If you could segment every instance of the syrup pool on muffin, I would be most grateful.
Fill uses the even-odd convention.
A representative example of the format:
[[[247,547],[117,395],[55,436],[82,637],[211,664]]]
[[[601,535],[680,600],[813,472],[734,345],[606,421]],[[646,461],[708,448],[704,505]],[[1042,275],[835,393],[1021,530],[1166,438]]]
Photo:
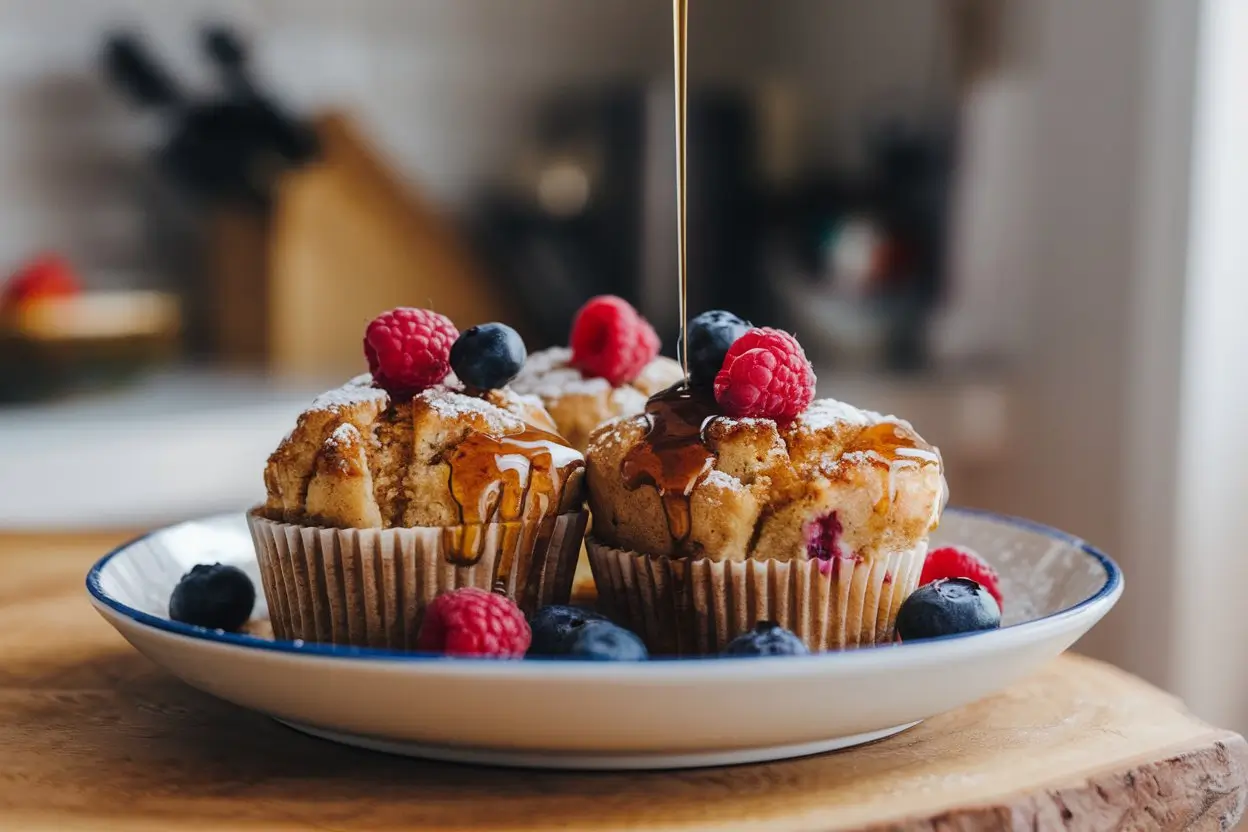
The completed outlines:
[[[600,424],[614,417],[642,412],[649,396],[682,380],[683,374],[677,361],[659,355],[660,341],[653,328],[626,300],[605,294],[591,299],[578,311],[571,328],[568,347],[554,347],[532,354],[513,382],[514,389],[521,393],[538,396],[554,419],[559,431],[575,447],[583,451],[590,433]]]
[[[786,332],[751,327],[729,313],[715,312],[695,318],[690,327],[690,379],[651,396],[643,413],[614,419],[594,431],[587,448],[587,475],[594,528],[587,545],[600,600],[607,615],[642,635],[653,653],[713,653],[766,620],[792,630],[812,651],[891,642],[897,610],[918,584],[929,537],[944,507],[946,491],[940,454],[906,422],[829,399],[814,400],[815,375],[798,341]]]
[[[398,308],[376,318],[365,331],[364,350],[370,372],[315,400],[270,458],[265,471],[266,503],[248,514],[276,637],[415,650],[426,606],[440,594],[469,586],[488,592],[500,586],[525,613],[568,600],[587,516],[583,508],[583,456],[560,436],[539,400],[515,393],[507,384],[526,359],[523,341],[505,324],[485,324],[460,333],[447,318],[431,310]]]

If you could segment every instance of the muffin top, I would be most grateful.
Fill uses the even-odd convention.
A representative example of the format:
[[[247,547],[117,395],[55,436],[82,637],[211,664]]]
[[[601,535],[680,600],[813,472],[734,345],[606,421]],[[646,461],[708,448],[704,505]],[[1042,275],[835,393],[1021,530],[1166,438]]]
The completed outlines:
[[[655,555],[723,560],[868,558],[914,547],[936,527],[947,496],[940,453],[921,438],[907,422],[828,399],[813,401],[792,419],[727,416],[709,393],[677,385],[651,398],[642,414],[618,418],[601,426],[590,437],[586,458],[595,537],[609,545]]]
[[[560,432],[574,448],[584,451],[591,432],[599,425],[615,417],[640,413],[644,409],[647,398],[681,380],[682,372],[678,362],[663,356],[656,356],[631,380],[615,385],[603,377],[588,376],[572,364],[572,350],[564,347],[554,347],[531,354],[511,386],[519,393],[538,396],[549,412]]]
[[[415,394],[395,396],[375,386],[372,375],[362,375],[315,400],[269,459],[265,472],[267,499],[262,511],[270,519],[298,524],[350,528],[382,528],[461,525],[511,521],[537,522],[582,505],[583,457],[555,432],[553,421],[537,399],[516,394],[508,388],[466,391],[453,374]]]

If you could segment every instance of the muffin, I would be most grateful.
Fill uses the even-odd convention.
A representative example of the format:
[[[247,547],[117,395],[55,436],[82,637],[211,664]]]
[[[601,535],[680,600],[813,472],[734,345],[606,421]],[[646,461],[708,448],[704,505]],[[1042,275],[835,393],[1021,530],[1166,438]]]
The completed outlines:
[[[794,339],[773,330],[751,330],[729,349],[711,388],[677,385],[650,398],[643,414],[617,418],[593,433],[586,452],[589,500],[595,523],[587,547],[601,605],[618,622],[642,635],[652,652],[663,654],[712,653],[765,619],[794,631],[811,650],[838,649],[891,641],[898,607],[917,586],[930,533],[938,523],[947,495],[940,454],[906,422],[829,399],[813,401],[814,375]]]
[[[587,302],[577,313],[570,334],[570,347],[554,347],[531,354],[512,385],[517,392],[538,397],[554,419],[560,433],[577,449],[584,451],[590,433],[600,424],[618,416],[641,413],[648,397],[684,379],[680,365],[671,359],[658,355],[660,343],[655,331],[629,303],[615,296],[598,296]]]
[[[553,421],[537,399],[512,392],[476,366],[461,379],[450,372],[448,352],[457,332],[444,318],[436,322],[435,338],[419,325],[404,331],[404,322],[435,320],[425,310],[394,310],[396,337],[369,358],[374,370],[315,400],[269,459],[264,476],[268,499],[248,515],[276,637],[398,649],[414,648],[425,605],[442,592],[466,586],[507,592],[525,612],[568,600],[587,515],[583,508],[584,457],[555,432]]]
[[[531,354],[511,386],[520,393],[537,396],[552,416],[559,432],[576,448],[583,452],[591,432],[601,424],[618,416],[641,413],[649,396],[682,380],[682,369],[676,361],[658,354],[660,343],[653,329],[635,309],[620,297],[601,296],[590,299],[578,312],[570,332],[570,347],[554,347]],[[586,556],[580,557],[575,584],[577,598],[591,600],[595,588]]]

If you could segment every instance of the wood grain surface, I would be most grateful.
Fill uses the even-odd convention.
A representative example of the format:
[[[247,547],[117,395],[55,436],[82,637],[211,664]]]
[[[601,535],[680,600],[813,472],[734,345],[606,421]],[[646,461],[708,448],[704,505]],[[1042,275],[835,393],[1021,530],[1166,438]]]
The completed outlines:
[[[93,612],[81,581],[91,561],[115,542],[105,537],[0,536],[0,830],[338,830],[379,829],[544,830],[548,829],[897,830],[1101,829],[1226,830],[1243,812],[1248,774],[1248,747],[1240,736],[1197,722],[1172,698],[1109,666],[1068,656],[1009,691],[891,738],[860,749],[783,763],[681,772],[624,774],[533,773],[428,763],[352,750],[304,737],[258,715],[206,697],[168,676],[135,652]],[[759,707],[786,707],[782,693]]]

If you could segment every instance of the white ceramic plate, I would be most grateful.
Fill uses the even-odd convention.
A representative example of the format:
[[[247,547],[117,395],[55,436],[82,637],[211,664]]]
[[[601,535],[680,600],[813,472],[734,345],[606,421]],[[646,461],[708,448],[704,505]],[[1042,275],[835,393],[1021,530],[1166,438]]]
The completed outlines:
[[[143,654],[197,688],[325,738],[380,750],[455,761],[533,767],[596,769],[670,768],[755,762],[828,751],[888,736],[932,715],[964,705],[1003,688],[1068,648],[1112,607],[1124,588],[1120,570],[1109,558],[1082,541],[1038,524],[975,511],[948,509],[933,545],[956,542],[974,547],[1001,572],[1005,600],[1004,627],[998,631],[806,657],[676,659],[620,664],[547,660],[452,659],[431,655],[273,641],[188,626],[167,619],[167,599],[180,576],[196,563],[228,562],[246,569],[259,584],[251,540],[242,516],[224,516],[177,525],[136,540],[103,558],[88,574],[87,587],[95,608]]]

